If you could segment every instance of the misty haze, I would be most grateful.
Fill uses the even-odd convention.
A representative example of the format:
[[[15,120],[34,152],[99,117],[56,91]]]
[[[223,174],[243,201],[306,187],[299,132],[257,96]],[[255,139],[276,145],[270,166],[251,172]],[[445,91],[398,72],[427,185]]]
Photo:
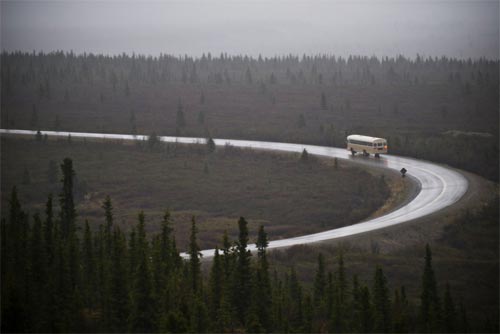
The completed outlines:
[[[472,58],[484,57],[497,59],[499,50],[499,1],[254,1],[217,1],[166,1],[162,2],[120,1],[80,1],[76,2],[54,1],[2,1],[2,50],[38,51],[71,50],[77,53],[87,52],[110,54],[133,53],[151,55],[165,54],[199,56],[205,53],[219,54],[223,52],[233,55],[272,56],[290,54],[334,54],[339,56],[358,55],[395,56],[400,55],[414,57],[418,54],[425,56]]]
[[[76,333],[499,333],[499,1],[241,1],[108,1],[1,1],[0,120],[1,333]]]

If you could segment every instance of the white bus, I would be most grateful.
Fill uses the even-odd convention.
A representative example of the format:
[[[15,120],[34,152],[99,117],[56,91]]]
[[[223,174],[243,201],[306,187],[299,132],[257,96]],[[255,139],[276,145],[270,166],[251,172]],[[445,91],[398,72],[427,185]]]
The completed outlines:
[[[347,149],[354,155],[358,152],[362,153],[366,156],[373,154],[378,158],[381,153],[387,153],[387,140],[382,138],[373,137],[360,135],[348,135],[347,138]]]

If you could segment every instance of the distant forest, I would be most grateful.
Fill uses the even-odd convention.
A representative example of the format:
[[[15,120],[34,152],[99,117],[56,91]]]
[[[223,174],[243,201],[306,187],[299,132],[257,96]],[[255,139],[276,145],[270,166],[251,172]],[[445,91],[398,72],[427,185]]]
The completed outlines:
[[[130,133],[267,140],[338,146],[343,146],[346,134],[359,133],[389,138],[389,153],[412,156],[449,164],[498,181],[499,61],[486,59],[462,60],[444,57],[436,58],[417,56],[413,59],[403,57],[387,58],[352,56],[345,58],[328,55],[304,56],[289,55],[270,58],[205,54],[201,57],[162,55],[158,57],[125,54],[117,56],[56,52],[48,53],[5,53],[1,54],[2,127],[95,132]]]
[[[260,227],[256,243],[258,250],[254,255],[248,250],[249,234],[246,220],[242,217],[238,220],[239,234],[235,242],[225,234],[214,253],[209,272],[204,274],[198,245],[196,221],[193,216],[186,260],[180,256],[172,233],[171,218],[167,210],[162,220],[160,234],[147,238],[144,213],[139,212],[137,224],[128,236],[113,221],[114,214],[111,200],[108,196],[102,205],[104,222],[94,234],[85,222],[82,232],[77,232],[83,224],[77,222],[73,195],[74,173],[72,159],[66,158],[61,165],[62,187],[58,199],[48,197],[44,215],[37,213],[31,217],[22,209],[16,189],[12,189],[8,219],[1,220],[1,275],[1,332],[219,332],[273,332],[290,333],[315,332],[355,333],[385,332],[466,332],[475,330],[496,332],[498,325],[494,319],[482,324],[470,323],[465,304],[454,297],[448,284],[438,284],[433,268],[431,249],[427,246],[422,270],[420,296],[407,296],[404,286],[392,290],[381,266],[374,267],[373,281],[364,282],[346,272],[342,250],[338,250],[337,264],[333,273],[327,270],[323,255],[319,254],[312,288],[303,287],[293,267],[282,276],[270,268],[266,253],[268,242],[264,227]],[[55,209],[54,201],[59,203],[59,211]],[[419,300],[416,305],[409,300]]]

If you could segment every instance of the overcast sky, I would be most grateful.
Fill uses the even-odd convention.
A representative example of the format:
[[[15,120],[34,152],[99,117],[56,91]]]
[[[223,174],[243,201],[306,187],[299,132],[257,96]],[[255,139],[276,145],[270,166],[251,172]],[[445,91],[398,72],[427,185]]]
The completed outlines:
[[[499,1],[412,1],[408,0],[362,1],[276,0],[258,1],[229,0],[181,1],[32,1],[1,1],[1,50],[43,51],[48,52],[56,50],[116,54],[124,52],[157,55],[161,53],[199,56],[203,53],[221,54],[219,53],[272,56],[292,53],[298,55],[324,53],[344,56],[349,54],[387,56],[403,55],[413,57],[418,53],[425,56],[482,57],[499,59]]]

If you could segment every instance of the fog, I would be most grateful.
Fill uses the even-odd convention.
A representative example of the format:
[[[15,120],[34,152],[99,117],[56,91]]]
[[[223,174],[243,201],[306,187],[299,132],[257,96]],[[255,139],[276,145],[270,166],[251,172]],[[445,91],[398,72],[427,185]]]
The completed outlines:
[[[405,55],[412,58],[418,54],[425,56],[446,56],[462,58],[475,58],[482,57],[498,59],[499,49],[499,1],[276,1],[165,1],[161,2],[85,1],[71,2],[67,1],[1,2],[1,50],[43,51],[48,52],[57,50],[111,54],[132,53],[157,55],[161,53],[199,56],[204,53],[218,54],[222,53],[270,56],[288,54],[332,54],[345,56],[349,54],[387,56]]]

